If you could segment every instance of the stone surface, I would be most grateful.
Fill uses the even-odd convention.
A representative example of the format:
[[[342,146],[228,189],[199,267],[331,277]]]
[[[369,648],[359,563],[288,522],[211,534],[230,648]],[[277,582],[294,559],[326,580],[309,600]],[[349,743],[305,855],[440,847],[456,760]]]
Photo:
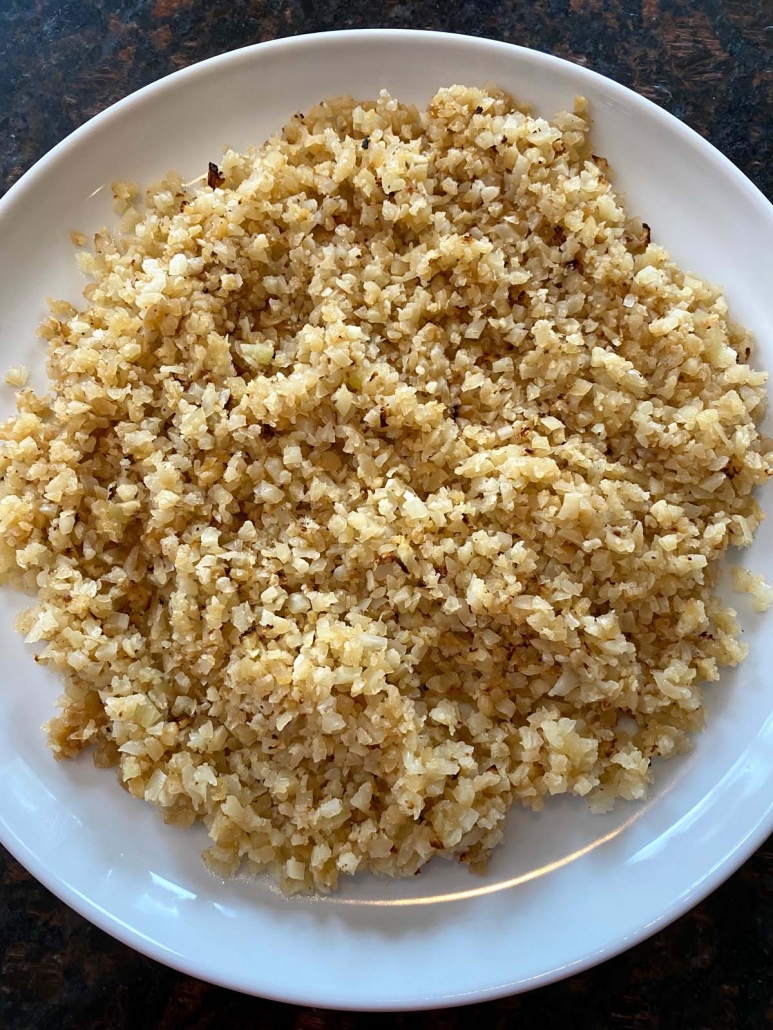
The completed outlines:
[[[544,50],[583,63],[641,92],[688,123],[715,144],[773,199],[773,0],[377,0],[77,0],[0,0],[0,190],[8,187],[45,152],[85,120],[134,90],[183,66],[240,46],[286,35],[348,27],[413,27],[484,35]],[[760,1030],[773,1026],[773,838],[730,880],[701,905],[647,942],[591,971],[527,995],[449,1012],[370,1016],[303,1009],[241,996],[175,973],[117,943],[62,904],[0,850],[0,1025],[6,1030],[79,1030],[247,1028],[325,1030],[435,1027],[439,1030],[518,1027],[636,1030]]]

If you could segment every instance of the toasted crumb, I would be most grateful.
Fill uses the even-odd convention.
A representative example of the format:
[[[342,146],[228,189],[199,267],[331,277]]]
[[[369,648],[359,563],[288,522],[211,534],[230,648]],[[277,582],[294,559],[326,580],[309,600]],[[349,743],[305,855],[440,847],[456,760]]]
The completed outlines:
[[[88,241],[88,237],[83,233],[77,230],[72,230],[70,233],[70,239],[73,244],[78,247],[85,246]]]
[[[50,747],[62,759],[92,746],[98,766],[116,765],[120,783],[179,827],[203,819],[213,840],[205,859],[219,874],[266,868],[288,889],[334,889],[341,874],[414,875],[434,856],[457,857],[479,871],[502,836],[506,812],[516,802],[538,809],[550,794],[573,793],[598,810],[646,795],[653,758],[685,751],[704,718],[701,684],[745,656],[734,614],[713,593],[719,561],[729,544],[749,545],[762,517],[753,492],[771,474],[771,456],[758,433],[767,377],[748,366],[750,335],[731,322],[721,290],[679,269],[613,191],[606,163],[592,154],[585,100],[547,122],[499,91],[454,87],[438,92],[423,115],[382,93],[377,101],[325,100],[256,150],[222,156],[215,186],[170,175],[136,204],[136,184],[113,184],[121,231],[100,233],[80,264],[91,276],[83,312],[56,304],[41,331],[50,344],[48,395],[19,394],[17,415],[0,428],[0,577],[38,595],[16,625],[65,683],[60,713],[49,725]],[[767,605],[771,591],[746,572],[736,581]]]

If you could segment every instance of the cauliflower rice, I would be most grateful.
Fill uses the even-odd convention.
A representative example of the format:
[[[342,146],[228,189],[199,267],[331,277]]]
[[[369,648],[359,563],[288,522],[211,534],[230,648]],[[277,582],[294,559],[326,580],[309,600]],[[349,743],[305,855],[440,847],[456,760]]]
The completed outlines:
[[[48,396],[21,389],[17,413],[0,430],[0,577],[39,597],[17,626],[65,681],[60,713],[48,726],[51,749],[62,759],[89,747],[133,795],[158,805],[175,826],[204,820],[212,840],[205,859],[218,874],[267,867],[287,890],[335,888],[341,873],[414,874],[436,854],[482,869],[514,801],[539,809],[546,795],[572,792],[604,811],[618,798],[644,798],[652,759],[684,750],[705,719],[700,684],[745,656],[734,614],[713,595],[718,560],[730,544],[748,546],[762,516],[752,491],[770,475],[773,456],[755,428],[763,411],[766,375],[749,368],[750,335],[731,321],[720,290],[678,269],[612,191],[605,162],[591,153],[585,102],[547,122],[499,91],[454,87],[438,92],[423,115],[382,93],[377,102],[327,101],[296,117],[265,145],[244,155],[228,151],[203,185],[168,176],[138,207],[136,185],[115,184],[121,232],[99,234],[80,262],[91,278],[83,312],[56,302],[40,333],[50,344]],[[772,591],[743,571],[735,582],[768,606]],[[27,373],[15,368],[7,381],[23,387]]]

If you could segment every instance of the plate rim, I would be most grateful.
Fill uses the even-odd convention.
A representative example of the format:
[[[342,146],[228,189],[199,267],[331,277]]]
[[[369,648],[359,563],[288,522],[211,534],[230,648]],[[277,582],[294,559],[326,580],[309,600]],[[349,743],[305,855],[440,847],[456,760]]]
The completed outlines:
[[[549,970],[520,982],[473,990],[452,998],[434,995],[403,1002],[368,1004],[316,993],[302,986],[291,994],[284,990],[272,991],[271,985],[246,984],[241,978],[224,976],[201,960],[182,957],[128,925],[69,884],[8,827],[0,812],[0,842],[25,869],[56,897],[101,930],[140,953],[177,971],[239,992],[299,1006],[321,1006],[341,1011],[415,1011],[485,1002],[535,989],[577,974],[625,952],[669,925],[715,890],[745,862],[773,831],[773,797],[744,835],[710,871],[652,921],[608,947],[589,951],[569,965]],[[255,61],[271,51],[300,52],[347,39],[378,39],[395,43],[402,39],[419,37],[441,45],[452,39],[466,44],[511,53],[514,60],[535,61],[553,67],[569,66],[579,79],[602,84],[605,90],[627,100],[661,125],[692,143],[742,191],[768,222],[773,215],[773,205],[759,188],[726,156],[692,128],[643,95],[590,68],[543,51],[481,36],[429,30],[368,28],[336,30],[283,37],[237,48],[169,73],[131,93],[87,120],[36,161],[0,198],[0,220],[36,186],[39,180],[68,155],[68,150],[99,131],[104,123],[144,103],[148,98],[179,87],[184,81],[207,76],[226,64]]]

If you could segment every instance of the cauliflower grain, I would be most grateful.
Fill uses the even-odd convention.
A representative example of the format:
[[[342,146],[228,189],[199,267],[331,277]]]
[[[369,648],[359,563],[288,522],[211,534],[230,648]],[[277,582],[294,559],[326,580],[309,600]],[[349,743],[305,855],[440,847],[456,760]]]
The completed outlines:
[[[766,375],[749,366],[750,334],[732,322],[721,290],[678,268],[614,191],[606,163],[593,155],[585,102],[547,121],[498,90],[440,89],[423,114],[390,98],[325,100],[245,155],[229,151],[193,184],[172,174],[141,197],[135,183],[112,185],[120,222],[78,255],[89,280],[82,311],[57,302],[40,330],[49,347],[49,393],[19,392],[16,414],[0,427],[0,578],[37,596],[16,626],[65,685],[48,741],[58,759],[90,749],[132,795],[158,806],[169,823],[184,827],[202,819],[212,840],[204,859],[219,875],[266,868],[287,890],[335,889],[342,874],[413,875],[436,855],[484,867],[514,803],[539,809],[548,795],[574,793],[597,811],[646,796],[653,758],[682,752],[704,721],[703,685],[746,656],[734,614],[714,593],[719,561],[729,545],[748,546],[763,516],[753,493],[771,475],[771,455],[756,426],[764,410]],[[735,583],[769,607],[771,589],[741,569]],[[22,388],[27,375],[12,369],[5,381]]]

